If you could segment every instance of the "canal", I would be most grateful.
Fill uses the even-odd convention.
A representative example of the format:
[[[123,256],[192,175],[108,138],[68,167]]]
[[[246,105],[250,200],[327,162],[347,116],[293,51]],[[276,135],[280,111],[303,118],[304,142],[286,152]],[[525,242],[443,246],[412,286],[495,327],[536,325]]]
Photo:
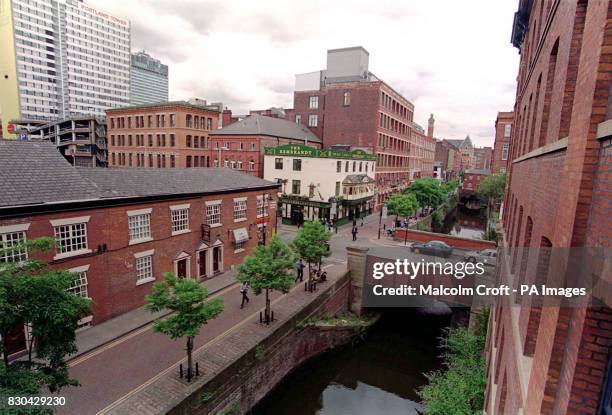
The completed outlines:
[[[483,239],[484,235],[486,221],[485,210],[476,211],[470,210],[461,206],[458,206],[451,212],[445,218],[440,229],[434,229],[434,232],[438,232],[461,237],[477,239]]]
[[[450,317],[419,314],[415,309],[390,309],[383,312],[382,317],[370,330],[362,341],[325,354],[308,362],[290,375],[251,411],[252,415],[373,415],[377,414],[394,415],[416,415],[421,408],[417,390],[427,382],[423,374],[439,368],[438,351],[437,347],[442,328],[450,325]]]

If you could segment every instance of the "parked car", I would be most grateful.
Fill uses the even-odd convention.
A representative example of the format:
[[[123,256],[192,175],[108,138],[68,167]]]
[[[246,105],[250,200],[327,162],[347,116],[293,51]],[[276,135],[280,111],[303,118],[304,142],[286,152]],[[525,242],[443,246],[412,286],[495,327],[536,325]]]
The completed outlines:
[[[410,248],[411,252],[437,256],[448,258],[453,253],[453,248],[447,244],[441,241],[437,241],[433,240],[425,243],[416,243],[412,244]]]
[[[496,266],[496,262],[497,252],[495,249],[485,249],[478,251],[469,251],[465,253],[464,258],[466,261],[475,263],[478,262],[484,263],[485,265]]]

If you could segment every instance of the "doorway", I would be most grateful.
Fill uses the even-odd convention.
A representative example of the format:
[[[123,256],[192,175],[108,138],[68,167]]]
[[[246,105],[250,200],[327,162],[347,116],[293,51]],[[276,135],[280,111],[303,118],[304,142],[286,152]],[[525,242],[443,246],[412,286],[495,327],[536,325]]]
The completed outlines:
[[[185,258],[186,259],[181,259],[177,261],[177,277],[180,278],[187,278],[188,274],[187,259]]]
[[[207,250],[203,250],[198,252],[198,274],[199,278],[206,278],[207,276],[207,267],[208,263],[207,258],[208,251]]]
[[[213,268],[212,270],[213,274],[219,273],[221,271],[222,257],[222,247],[218,246],[217,246],[213,248]]]

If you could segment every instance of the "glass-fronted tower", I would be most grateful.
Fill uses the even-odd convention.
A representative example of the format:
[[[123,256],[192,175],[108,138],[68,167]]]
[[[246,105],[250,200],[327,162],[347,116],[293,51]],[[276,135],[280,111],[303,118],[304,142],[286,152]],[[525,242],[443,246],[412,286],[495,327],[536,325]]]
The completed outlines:
[[[131,55],[131,87],[130,92],[132,105],[141,105],[168,101],[169,97],[168,88],[168,66],[163,64],[158,60],[152,57],[144,51],[142,51]]]

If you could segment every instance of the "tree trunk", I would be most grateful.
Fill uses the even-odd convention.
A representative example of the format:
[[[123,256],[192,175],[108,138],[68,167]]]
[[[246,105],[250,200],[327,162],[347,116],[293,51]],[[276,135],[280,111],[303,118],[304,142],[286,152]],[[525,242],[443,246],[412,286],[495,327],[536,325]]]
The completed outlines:
[[[187,349],[186,347],[187,353],[187,377],[189,381],[192,378],[193,372],[193,364],[192,359],[193,343],[194,337],[190,336],[188,337],[187,338]]]
[[[7,368],[9,367],[9,363],[8,354],[6,350],[6,340],[8,337],[8,331],[4,331],[3,333],[2,331],[2,340],[1,338],[2,349],[5,367]]]
[[[269,290],[270,289],[266,288],[265,313],[266,317],[266,321],[269,322],[271,319],[271,307],[269,295]]]

